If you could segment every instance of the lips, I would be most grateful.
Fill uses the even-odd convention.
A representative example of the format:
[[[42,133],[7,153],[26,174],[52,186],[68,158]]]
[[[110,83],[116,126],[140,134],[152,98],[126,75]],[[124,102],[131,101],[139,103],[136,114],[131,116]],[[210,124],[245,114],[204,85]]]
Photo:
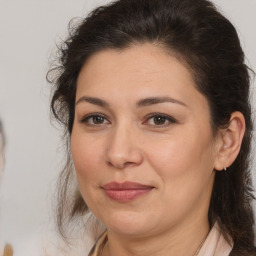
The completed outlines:
[[[110,199],[120,202],[128,202],[134,200],[139,197],[148,193],[155,187],[147,185],[131,182],[117,183],[119,182],[112,182],[106,184],[102,187],[104,190],[106,194]]]

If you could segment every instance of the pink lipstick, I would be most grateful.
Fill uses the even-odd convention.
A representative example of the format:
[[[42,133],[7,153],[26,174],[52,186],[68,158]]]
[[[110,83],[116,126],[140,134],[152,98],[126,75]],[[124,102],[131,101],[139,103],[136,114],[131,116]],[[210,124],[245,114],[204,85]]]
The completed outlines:
[[[137,183],[131,182],[117,183],[119,182],[113,182],[106,184],[102,187],[105,191],[106,195],[113,200],[120,202],[128,202],[133,200],[141,196],[150,192],[154,187]]]

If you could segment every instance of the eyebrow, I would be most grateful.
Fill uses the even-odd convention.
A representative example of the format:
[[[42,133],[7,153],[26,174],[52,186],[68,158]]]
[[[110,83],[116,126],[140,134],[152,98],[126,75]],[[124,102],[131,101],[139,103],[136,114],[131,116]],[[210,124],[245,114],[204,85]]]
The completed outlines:
[[[139,107],[149,106],[152,105],[156,104],[169,102],[171,103],[175,103],[183,106],[188,107],[185,103],[179,100],[168,97],[149,97],[151,98],[147,98],[139,100],[136,105]]]
[[[183,106],[188,107],[185,103],[179,100],[168,97],[150,97],[148,98],[142,99],[137,102],[136,105],[138,107],[143,107],[152,105],[157,104],[169,102],[170,103],[175,103]],[[103,100],[98,98],[92,97],[83,96],[77,100],[76,105],[82,102],[86,102],[102,107],[110,107],[110,104]]]
[[[107,103],[107,102],[103,100],[98,98],[92,97],[82,96],[84,97],[79,98],[76,103],[76,105],[82,102],[86,102],[102,107],[110,107],[109,103]]]

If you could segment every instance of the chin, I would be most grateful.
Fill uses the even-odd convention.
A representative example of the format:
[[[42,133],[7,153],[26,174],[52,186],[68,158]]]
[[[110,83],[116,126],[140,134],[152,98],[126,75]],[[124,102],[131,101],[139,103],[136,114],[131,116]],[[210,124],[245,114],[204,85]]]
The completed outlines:
[[[117,233],[121,235],[127,235],[127,236],[131,235],[133,236],[147,234],[153,227],[152,222],[145,214],[140,214],[132,212],[123,212],[119,213],[115,213],[111,216],[109,217],[105,216],[104,221],[104,223],[108,230]]]

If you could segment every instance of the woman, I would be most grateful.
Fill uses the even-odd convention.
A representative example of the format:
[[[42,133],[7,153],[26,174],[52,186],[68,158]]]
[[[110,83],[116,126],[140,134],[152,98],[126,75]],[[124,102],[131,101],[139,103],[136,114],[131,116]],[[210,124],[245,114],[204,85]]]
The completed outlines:
[[[79,218],[89,210],[105,225],[106,230],[98,239],[89,255],[187,255],[255,255],[252,204],[253,198],[248,157],[250,146],[252,126],[249,98],[249,79],[248,70],[236,31],[230,22],[218,12],[211,2],[204,0],[120,0],[95,10],[73,30],[60,51],[60,65],[49,73],[48,79],[55,84],[51,107],[54,115],[65,127],[67,143],[67,163],[60,177],[58,221],[60,231],[64,237],[68,223]],[[74,169],[78,186],[74,185]]]

